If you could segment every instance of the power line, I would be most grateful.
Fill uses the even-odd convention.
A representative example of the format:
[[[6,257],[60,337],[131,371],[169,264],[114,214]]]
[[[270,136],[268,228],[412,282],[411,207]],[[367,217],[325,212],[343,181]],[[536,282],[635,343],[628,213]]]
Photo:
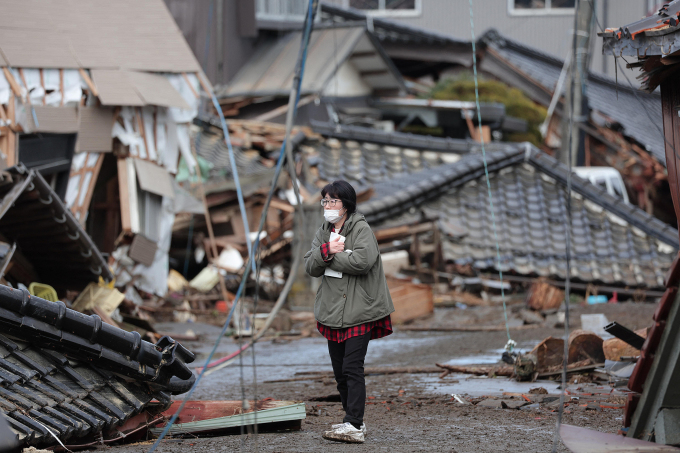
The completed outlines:
[[[195,382],[178,409],[168,422],[157,440],[153,444],[148,453],[153,453],[166,435],[193,394],[206,371],[221,341],[225,334],[246,285],[247,279],[252,266],[251,263],[254,259],[254,254],[250,251],[241,281],[232,306],[219,336],[206,360],[205,364]],[[288,112],[291,122],[297,112],[308,47],[313,23],[313,17],[318,5],[318,0],[309,0],[309,6],[296,67],[296,76],[294,80],[289,103],[292,105]],[[286,134],[278,160],[276,172],[260,220],[259,228],[253,249],[257,249],[259,245],[259,239],[267,216],[268,208],[276,188],[283,164],[284,150],[290,148],[290,128],[287,128]],[[295,271],[300,262],[298,253],[294,259],[290,275],[283,292],[287,292],[290,288]],[[225,119],[213,91],[211,96],[224,128],[226,125]],[[259,335],[268,328],[277,309],[276,305]],[[294,172],[290,175],[295,184],[296,177]],[[297,200],[300,205],[299,192],[296,192]],[[237,189],[240,190],[240,184],[235,180]],[[251,346],[258,339],[254,336]],[[279,309],[281,305],[277,302]]]
[[[473,69],[475,92],[475,97],[480,141],[488,194],[494,237],[496,245],[496,252],[498,265],[499,277],[501,285],[501,292],[507,337],[508,341],[505,347],[511,353],[516,345],[515,341],[511,339],[508,321],[505,293],[503,282],[503,277],[501,256],[496,223],[490,179],[487,162],[484,139],[482,131],[482,124],[479,94],[477,65],[476,52],[476,40],[474,30],[473,0],[469,0],[469,4],[471,33]]]

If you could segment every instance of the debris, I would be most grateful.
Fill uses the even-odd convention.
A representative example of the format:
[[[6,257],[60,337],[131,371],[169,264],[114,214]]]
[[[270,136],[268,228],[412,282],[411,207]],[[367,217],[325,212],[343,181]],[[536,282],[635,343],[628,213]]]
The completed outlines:
[[[539,280],[532,284],[527,297],[527,306],[532,309],[537,311],[555,309],[559,308],[564,301],[564,291],[545,282]]]
[[[456,366],[436,363],[436,366],[444,370],[439,377],[442,378],[452,373],[471,374],[475,375],[502,376],[512,377],[514,373],[514,368],[511,366]]]
[[[523,320],[525,324],[543,324],[544,320],[543,316],[539,313],[529,310],[521,310],[518,314],[521,319]]]
[[[678,448],[609,433],[605,433],[585,428],[562,424],[560,428],[560,436],[564,444],[571,452],[578,453],[608,453],[612,452],[621,453],[632,452],[676,453],[680,451]]]
[[[589,359],[574,363],[567,366],[567,372],[569,373],[588,372],[604,366],[604,363],[600,363],[592,364]],[[562,374],[562,366],[558,366],[546,371],[540,372],[537,377],[538,379],[551,377],[552,376],[556,376]]]
[[[477,403],[476,406],[481,407],[485,407],[498,409],[503,408],[503,403],[502,401],[497,399],[490,398],[485,400],[484,400]]]
[[[365,375],[378,375],[401,374],[429,374],[440,373],[443,371],[439,368],[433,367],[367,367],[363,370]],[[296,373],[296,377],[287,379],[264,381],[266,383],[273,383],[290,382],[308,380],[315,380],[322,379],[326,377],[333,377],[333,372],[321,372],[311,371],[309,372],[300,372]]]
[[[180,292],[184,290],[188,285],[189,287],[189,282],[185,279],[183,275],[171,268],[168,275],[168,290],[171,292]]]
[[[400,324],[432,314],[434,310],[432,287],[428,285],[412,283],[408,281],[391,278],[387,278],[387,282],[395,309],[391,316],[393,324]]]
[[[114,312],[125,298],[125,295],[116,289],[103,286],[96,283],[89,283],[79,295],[72,305],[72,309],[82,312],[89,311],[93,311],[95,308],[109,316]]]
[[[533,388],[529,390],[529,394],[548,394],[548,392],[545,388],[541,387],[536,387],[538,388]]]
[[[536,367],[536,360],[535,356],[519,354],[515,360],[514,369],[514,373],[516,380],[521,381],[531,381],[535,380],[537,374]]]
[[[583,360],[588,359],[593,363],[603,363],[605,359],[602,345],[603,341],[602,338],[595,334],[584,330],[575,330],[569,335],[568,346],[568,363],[572,364]]]
[[[245,262],[240,253],[234,247],[226,246],[220,254],[216,264],[221,268],[234,273],[238,272],[243,266]]]
[[[398,330],[409,331],[432,331],[453,332],[457,331],[466,332],[478,332],[505,331],[506,329],[505,325],[482,326],[449,326],[435,327],[407,326],[400,326]],[[540,327],[534,323],[533,325],[523,325],[509,326],[509,330],[525,330]]]
[[[140,412],[158,412],[171,402],[170,395],[184,393],[193,385],[195,377],[187,365],[194,360],[194,355],[170,337],[164,337],[154,345],[140,339],[139,334],[130,333],[101,322],[97,316],[88,316],[67,308],[61,303],[50,302],[28,294],[26,290],[17,290],[0,285],[0,325],[4,335],[11,335],[13,339],[0,335],[1,354],[4,363],[11,364],[12,376],[8,375],[3,387],[3,395],[6,400],[0,407],[22,444],[54,445],[60,439],[102,435],[103,440],[121,437],[115,428]],[[151,404],[154,399],[160,403]]]
[[[624,357],[638,356],[640,354],[640,350],[618,338],[611,338],[603,342],[603,350],[606,360],[617,361],[622,361]],[[649,327],[635,331],[634,333],[642,338],[646,338],[650,329]]]
[[[536,356],[537,360],[537,371],[543,371],[562,364],[564,355],[564,340],[552,337],[548,337],[536,346],[531,352],[531,354]]]
[[[287,429],[300,429],[302,420],[306,418],[305,404],[285,401],[276,401],[271,398],[267,398],[256,402],[250,401],[245,402],[245,410],[243,401],[189,401],[186,405],[169,431],[171,435],[190,433],[199,433],[206,434],[221,431],[225,429],[258,424],[258,426],[284,422]],[[168,418],[175,414],[182,401],[175,401],[163,414]],[[148,430],[152,433],[158,435],[163,431],[165,424],[160,424]]]
[[[211,266],[206,266],[199,274],[190,281],[189,285],[193,288],[201,292],[206,293],[213,289],[219,282],[219,275],[218,271]]]
[[[581,314],[581,329],[584,330],[593,332],[599,336],[603,339],[608,339],[612,337],[612,334],[608,333],[604,328],[610,324],[609,322],[604,314]]]

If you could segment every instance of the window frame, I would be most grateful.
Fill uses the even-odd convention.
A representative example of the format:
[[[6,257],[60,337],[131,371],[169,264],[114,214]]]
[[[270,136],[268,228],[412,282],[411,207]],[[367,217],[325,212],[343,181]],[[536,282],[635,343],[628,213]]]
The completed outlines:
[[[367,15],[381,17],[417,17],[422,15],[422,0],[414,0],[414,9],[385,9],[385,0],[378,0],[379,4],[378,9],[374,10],[362,9],[357,10]],[[351,0],[343,0],[342,4],[344,8],[350,8],[349,1]]]
[[[575,7],[567,8],[551,8],[552,0],[545,0],[546,4],[545,8],[540,9],[536,8],[528,8],[524,9],[520,8],[514,8],[515,0],[508,0],[508,14],[512,16],[547,16],[551,15],[558,16],[573,15],[575,12]]]

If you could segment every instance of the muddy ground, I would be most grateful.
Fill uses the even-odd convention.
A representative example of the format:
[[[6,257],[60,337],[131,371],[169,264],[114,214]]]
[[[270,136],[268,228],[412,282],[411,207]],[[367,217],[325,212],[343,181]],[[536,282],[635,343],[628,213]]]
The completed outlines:
[[[552,449],[557,414],[549,404],[530,410],[495,409],[472,405],[463,405],[451,399],[454,393],[475,403],[486,396],[500,396],[504,392],[527,393],[531,387],[544,387],[553,397],[559,394],[558,383],[549,381],[521,385],[506,378],[472,378],[466,375],[450,375],[440,380],[436,374],[407,374],[366,376],[368,400],[365,417],[368,430],[367,443],[360,445],[337,444],[321,438],[321,433],[343,418],[341,403],[326,401],[337,393],[332,379],[271,383],[265,381],[294,378],[300,371],[331,371],[325,339],[318,337],[289,341],[262,341],[255,349],[255,368],[251,353],[244,356],[242,366],[239,362],[204,377],[192,399],[213,399],[240,400],[242,396],[306,402],[307,414],[300,431],[236,435],[208,438],[169,439],[160,445],[158,452],[196,451],[200,452],[229,451],[300,452],[337,451],[368,452],[380,451],[401,452],[424,451],[467,452],[546,452]],[[397,330],[392,336],[371,342],[365,366],[432,366],[435,362],[457,364],[496,364],[507,340],[506,332],[417,332]],[[650,324],[655,304],[621,304],[572,308],[572,328],[580,327],[580,313],[605,313],[610,321],[615,320],[634,330]],[[564,414],[564,423],[614,433],[621,427],[622,410],[608,408],[592,410],[573,404]],[[438,309],[430,320],[419,321],[417,325],[465,324],[473,321],[490,325],[502,319],[502,311],[499,307]],[[158,327],[165,331],[185,332],[189,330],[203,335],[202,341],[186,344],[198,354],[197,364],[205,360],[219,329],[213,326],[198,324],[166,324]],[[563,330],[545,325],[537,328],[510,332],[522,350],[528,350],[545,337],[563,335]],[[151,443],[110,447],[115,452],[147,452]],[[232,338],[224,338],[215,357],[223,356],[237,349],[238,345]],[[560,443],[557,451],[567,451]],[[535,396],[537,402],[544,396]]]

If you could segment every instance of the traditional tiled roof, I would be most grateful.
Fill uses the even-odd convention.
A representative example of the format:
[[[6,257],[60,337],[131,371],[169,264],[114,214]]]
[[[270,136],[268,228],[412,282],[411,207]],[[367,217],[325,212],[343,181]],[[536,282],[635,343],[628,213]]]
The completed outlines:
[[[57,442],[48,428],[63,442],[70,438],[92,435],[124,423],[127,419],[143,410],[153,398],[162,403],[161,409],[171,403],[170,395],[188,391],[196,378],[185,364],[193,361],[194,355],[169,337],[164,337],[155,345],[142,340],[138,333],[125,331],[102,322],[98,315],[88,316],[66,308],[62,302],[50,302],[28,294],[26,290],[16,290],[0,285],[0,363],[0,412],[4,413],[18,439],[25,443],[47,445]]]
[[[567,167],[528,144],[516,145],[507,144],[503,150],[486,150],[501,257],[502,271],[566,279],[566,190]],[[375,197],[358,207],[374,228],[385,224],[417,223],[424,216],[441,218],[440,226],[447,239],[443,246],[444,258],[460,264],[470,264],[480,270],[499,269],[482,156],[479,152],[464,156],[456,163],[442,165],[375,184]],[[573,174],[571,246],[572,278],[587,282],[652,289],[663,287],[663,278],[678,248],[677,231],[638,208],[627,204]]]
[[[587,96],[590,108],[601,113],[624,128],[623,133],[641,144],[658,160],[665,165],[664,140],[659,128],[662,123],[661,116],[661,102],[659,93],[647,93],[631,89],[624,79],[617,81],[591,73],[588,76]],[[495,30],[490,30],[480,40],[488,45],[492,52],[484,56],[480,64],[481,69],[492,68],[486,61],[495,58],[500,58],[525,77],[527,81],[532,82],[544,90],[548,100],[556,87],[564,61],[501,35]],[[508,68],[499,68],[507,74],[498,74],[502,81],[507,75]]]

